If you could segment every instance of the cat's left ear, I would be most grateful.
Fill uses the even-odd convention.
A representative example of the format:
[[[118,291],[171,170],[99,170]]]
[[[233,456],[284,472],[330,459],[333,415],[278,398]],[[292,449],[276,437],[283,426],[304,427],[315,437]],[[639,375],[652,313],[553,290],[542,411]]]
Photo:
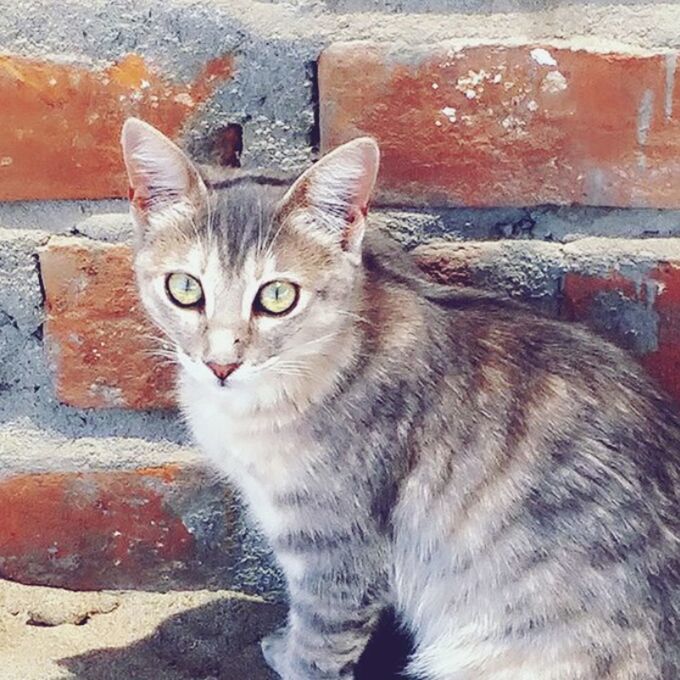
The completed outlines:
[[[321,228],[328,236],[338,239],[343,248],[355,263],[360,262],[361,249],[369,203],[377,177],[380,155],[379,148],[374,138],[362,137],[351,141],[335,149],[323,157],[297,180],[283,199],[284,210],[301,210],[308,218],[305,222],[313,228]]]
[[[192,218],[207,199],[207,189],[197,170],[181,149],[154,127],[138,119],[129,118],[123,126],[121,142],[130,185],[130,198],[132,214],[139,227],[144,229],[155,224],[162,225],[169,217]]]

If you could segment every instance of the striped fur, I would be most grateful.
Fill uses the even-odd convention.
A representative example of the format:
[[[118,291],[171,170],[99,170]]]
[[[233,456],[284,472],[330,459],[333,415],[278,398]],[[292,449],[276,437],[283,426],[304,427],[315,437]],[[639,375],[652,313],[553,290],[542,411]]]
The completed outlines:
[[[331,218],[343,217],[360,243],[364,225],[360,204],[369,181],[356,177],[356,161],[341,150],[304,175],[291,189],[252,176],[211,189],[209,203],[196,201],[192,220],[168,219],[164,228],[141,226],[136,265],[141,295],[151,316],[175,344],[182,367],[179,393],[183,411],[202,449],[237,485],[269,540],[287,577],[290,600],[289,624],[263,641],[264,657],[284,680],[348,680],[383,609],[393,605],[418,646],[410,664],[411,677],[433,680],[675,680],[680,677],[680,565],[678,503],[680,420],[627,354],[578,327],[539,317],[521,306],[485,293],[428,284],[399,249],[368,228],[361,257],[353,262],[342,228],[318,223],[310,206],[310,183],[318,194],[338,176],[346,186],[327,187],[341,204]],[[308,295],[291,316],[266,321],[251,314],[250,297],[263,277],[282,272],[296,279]],[[166,301],[156,282],[175,268],[197,273],[206,293],[206,310],[189,316]],[[211,353],[242,362],[231,383],[221,387],[203,364]]]

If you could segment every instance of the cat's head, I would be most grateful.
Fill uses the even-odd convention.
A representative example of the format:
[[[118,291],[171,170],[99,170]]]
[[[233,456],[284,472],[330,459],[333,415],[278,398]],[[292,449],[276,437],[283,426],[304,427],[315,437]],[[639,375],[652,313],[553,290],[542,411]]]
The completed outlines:
[[[130,186],[131,210],[136,225],[135,268],[141,298],[150,316],[175,347],[184,378],[217,399],[232,398],[254,405],[272,404],[280,399],[312,392],[346,361],[361,294],[361,248],[366,222],[365,218],[379,163],[379,150],[374,140],[362,137],[335,149],[286,187],[264,178],[236,175],[220,187],[209,187],[189,159],[174,143],[145,122],[130,118],[123,127],[122,142]]]

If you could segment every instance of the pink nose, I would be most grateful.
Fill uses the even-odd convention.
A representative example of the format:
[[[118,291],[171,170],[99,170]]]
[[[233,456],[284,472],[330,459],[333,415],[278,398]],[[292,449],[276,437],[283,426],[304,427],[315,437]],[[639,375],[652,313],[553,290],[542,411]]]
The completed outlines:
[[[226,380],[240,365],[239,363],[221,364],[213,362],[206,362],[206,364],[211,370],[215,375],[216,377],[222,381]]]

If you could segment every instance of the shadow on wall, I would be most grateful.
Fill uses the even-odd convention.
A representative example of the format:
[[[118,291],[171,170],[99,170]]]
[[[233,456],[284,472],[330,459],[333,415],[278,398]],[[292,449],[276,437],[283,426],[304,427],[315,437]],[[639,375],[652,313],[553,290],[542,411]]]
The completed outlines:
[[[153,635],[125,648],[103,649],[60,661],[76,680],[119,680],[124,677],[142,680],[278,680],[261,659],[259,639],[280,625],[285,618],[285,606],[259,602],[237,601],[225,599],[173,616],[160,625]],[[399,680],[409,652],[409,641],[397,628],[394,618],[390,615],[385,617],[364,655],[356,672],[356,680]]]

